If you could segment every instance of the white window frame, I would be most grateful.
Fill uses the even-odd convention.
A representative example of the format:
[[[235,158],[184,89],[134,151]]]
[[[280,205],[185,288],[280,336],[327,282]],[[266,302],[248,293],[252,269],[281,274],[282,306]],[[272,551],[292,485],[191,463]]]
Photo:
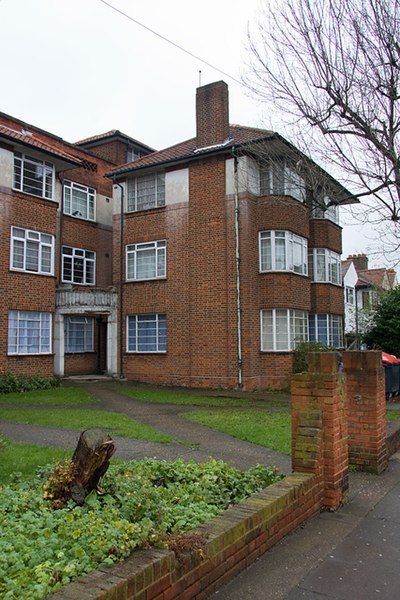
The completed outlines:
[[[280,230],[271,230],[269,231],[263,231],[259,232],[259,267],[260,273],[275,271],[291,272],[302,275],[307,276],[308,272],[308,264],[307,260],[308,252],[308,243],[306,239],[291,232]],[[279,241],[283,241],[284,249],[284,267],[280,268],[277,248]],[[300,260],[295,264],[296,251],[300,256]],[[270,259],[270,268],[267,263],[268,252]]]
[[[311,218],[314,219],[328,220],[338,225],[340,221],[339,205],[335,204],[331,204],[328,208],[323,208],[329,205],[331,201],[331,197],[324,195],[320,200],[315,202],[311,211]]]
[[[54,194],[55,168],[53,163],[41,160],[29,155],[14,151],[14,158],[13,186],[16,190],[39,197],[48,199],[52,199]],[[29,176],[28,172],[35,170],[37,176],[33,178]]]
[[[320,314],[313,314],[309,315],[309,335],[310,341],[316,341],[328,346],[339,348],[344,348],[343,335],[343,317],[340,315],[336,315],[325,313]],[[326,330],[326,339],[321,339],[322,337],[321,326],[325,332]],[[338,343],[335,344],[335,330],[336,328]],[[311,335],[311,329],[314,329],[313,335]],[[320,321],[324,321],[323,327]]]
[[[351,305],[351,306],[355,305],[355,288],[350,286],[345,286],[345,298],[346,304]]]
[[[64,189],[63,212],[68,215],[90,221],[95,221],[96,217],[96,189],[71,181],[65,180],[64,183]],[[85,194],[86,200],[82,201],[81,199],[76,197],[77,193]]]
[[[156,172],[128,179],[127,208],[127,212],[136,212],[164,207],[165,205],[165,173],[161,172]]]
[[[295,349],[297,341],[308,341],[308,312],[296,309],[262,309],[260,312],[260,328],[261,352],[287,352]],[[280,326],[283,331],[277,331]]]
[[[62,272],[61,277],[63,283],[70,283],[76,285],[94,286],[96,281],[96,252],[89,250],[67,246],[62,246]],[[76,270],[78,265],[75,264],[76,261],[81,261],[83,266],[82,270],[83,276],[82,281],[77,280]],[[68,261],[71,261],[70,271],[71,269],[71,276],[67,277],[65,272]],[[91,266],[93,275],[92,280],[89,279],[90,271]]]
[[[339,254],[331,250],[324,248],[314,248],[310,254],[312,265],[312,281],[318,283],[329,283],[338,286],[342,286],[341,260]],[[322,267],[323,273],[321,273],[320,263],[322,263]]]
[[[64,320],[64,351],[69,354],[78,353],[86,353],[94,351],[94,317],[88,317],[69,315],[65,315]],[[79,334],[79,326],[82,326],[81,333],[82,344],[80,348],[78,345],[73,346],[76,340],[72,339]]]
[[[21,227],[12,226],[10,238],[10,270],[35,274],[51,276],[54,274],[54,253],[55,239],[53,235],[32,230],[25,229]],[[33,261],[36,257],[36,268],[33,268]]]
[[[167,339],[166,328],[166,315],[164,314],[152,313],[154,314],[148,314],[128,315],[126,325],[126,350],[128,353],[145,354],[153,353],[166,354],[166,348]],[[155,345],[150,349],[145,349],[143,346],[144,342],[140,342],[140,324],[145,324],[143,323],[154,324],[154,335]]]
[[[260,184],[259,195],[288,195],[302,203],[305,201],[306,191],[304,178],[300,175],[286,159],[277,157],[276,159],[268,159],[267,163],[259,165],[259,176]]]
[[[126,247],[126,281],[138,281],[158,279],[162,279],[166,278],[166,241],[164,240],[133,244],[128,244]],[[150,276],[142,276],[141,271],[140,262],[144,255],[149,253],[154,257],[154,273]]]
[[[23,311],[9,311],[8,316],[8,355],[34,355],[51,354],[52,350],[52,314],[47,312]],[[37,335],[32,338],[32,332]]]

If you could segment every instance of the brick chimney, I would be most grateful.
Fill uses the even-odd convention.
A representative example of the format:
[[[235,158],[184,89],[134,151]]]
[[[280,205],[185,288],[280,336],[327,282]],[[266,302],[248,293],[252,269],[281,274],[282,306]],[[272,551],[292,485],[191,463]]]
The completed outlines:
[[[369,260],[366,254],[362,253],[360,254],[348,255],[347,260],[353,261],[354,264],[357,271],[366,270],[368,270],[368,266]]]
[[[229,137],[229,110],[228,87],[224,81],[219,81],[208,85],[197,88],[196,95],[196,124],[197,148],[202,148],[211,146],[221,144]]]

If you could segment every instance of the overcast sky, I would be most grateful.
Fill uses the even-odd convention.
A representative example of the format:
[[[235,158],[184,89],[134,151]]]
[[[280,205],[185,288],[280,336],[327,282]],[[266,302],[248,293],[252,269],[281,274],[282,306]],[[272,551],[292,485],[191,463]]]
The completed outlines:
[[[249,96],[243,86],[236,82],[245,71],[249,56],[246,50],[246,33],[248,24],[255,25],[261,0],[107,0],[110,4],[209,64],[204,63],[174,46],[107,6],[100,0],[0,0],[0,61],[2,78],[0,102],[0,110],[73,142],[115,128],[158,150],[195,136],[195,93],[198,86],[222,79],[229,85],[230,109],[230,122],[280,131],[278,118],[270,107],[261,104]],[[344,225],[343,259],[350,253],[368,251],[372,236],[364,227]],[[371,266],[382,266],[382,259],[373,258]]]

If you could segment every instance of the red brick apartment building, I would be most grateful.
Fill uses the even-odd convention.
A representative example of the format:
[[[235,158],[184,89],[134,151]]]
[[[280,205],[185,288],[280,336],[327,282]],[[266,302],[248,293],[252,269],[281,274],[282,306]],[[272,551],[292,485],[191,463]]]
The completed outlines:
[[[0,200],[3,243],[0,272],[2,290],[0,372],[59,374],[104,372],[138,381],[195,387],[255,389],[284,386],[290,375],[294,345],[298,339],[317,340],[339,348],[343,343],[343,290],[340,270],[341,230],[338,224],[338,204],[347,202],[351,194],[275,132],[229,124],[228,87],[222,81],[198,88],[196,100],[196,137],[158,152],[116,130],[73,144],[0,113]]]

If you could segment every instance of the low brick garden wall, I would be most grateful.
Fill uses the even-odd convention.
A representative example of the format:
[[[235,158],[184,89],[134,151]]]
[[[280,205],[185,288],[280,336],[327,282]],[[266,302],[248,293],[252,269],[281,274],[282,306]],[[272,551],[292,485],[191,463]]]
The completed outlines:
[[[207,537],[203,549],[177,555],[172,551],[155,549],[135,552],[130,558],[109,568],[100,568],[49,596],[53,600],[171,600],[176,599],[185,600],[205,598],[239,572],[248,566],[284,536],[320,510],[322,494],[321,479],[313,474],[293,473],[281,481],[252,496],[196,529],[196,533]]]

